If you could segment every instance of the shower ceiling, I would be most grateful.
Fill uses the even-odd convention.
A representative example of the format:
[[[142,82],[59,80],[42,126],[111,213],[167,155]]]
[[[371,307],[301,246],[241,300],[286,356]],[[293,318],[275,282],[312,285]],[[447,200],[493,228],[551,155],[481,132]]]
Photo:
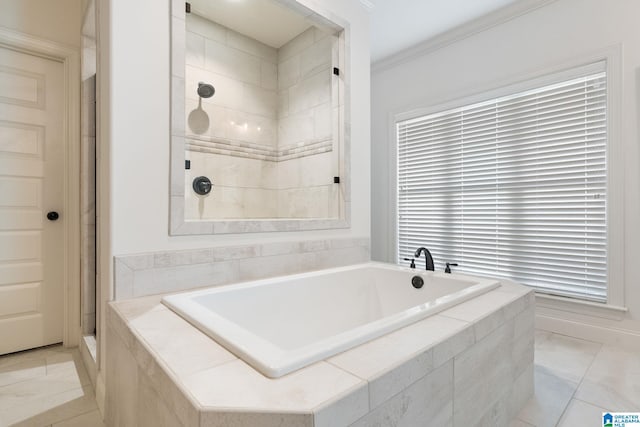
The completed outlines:
[[[311,23],[298,13],[272,0],[190,0],[192,13],[196,14],[277,49],[310,27]]]

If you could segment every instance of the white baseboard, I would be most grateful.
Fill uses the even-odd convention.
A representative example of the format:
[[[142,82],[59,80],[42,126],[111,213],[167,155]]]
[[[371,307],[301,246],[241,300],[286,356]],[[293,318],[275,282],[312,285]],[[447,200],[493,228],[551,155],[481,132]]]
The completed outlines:
[[[537,308],[535,322],[536,328],[547,331],[604,344],[613,345],[635,350],[640,350],[640,331],[632,330],[618,327],[614,324],[606,325],[587,322],[584,318],[579,321],[565,318],[560,314],[542,313]]]
[[[80,339],[79,348],[80,354],[87,372],[90,378],[90,379],[95,391],[96,384],[97,374],[97,366],[95,356],[95,337],[91,336],[85,336]],[[92,345],[93,349],[89,347]],[[93,340],[93,343],[90,341]]]

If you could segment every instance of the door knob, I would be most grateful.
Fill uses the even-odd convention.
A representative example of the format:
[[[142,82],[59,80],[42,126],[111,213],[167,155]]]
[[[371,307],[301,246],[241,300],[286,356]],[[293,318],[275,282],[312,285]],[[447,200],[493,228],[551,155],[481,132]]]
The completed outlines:
[[[52,211],[51,211],[47,213],[47,219],[51,221],[56,221],[59,217],[59,216],[58,212]]]

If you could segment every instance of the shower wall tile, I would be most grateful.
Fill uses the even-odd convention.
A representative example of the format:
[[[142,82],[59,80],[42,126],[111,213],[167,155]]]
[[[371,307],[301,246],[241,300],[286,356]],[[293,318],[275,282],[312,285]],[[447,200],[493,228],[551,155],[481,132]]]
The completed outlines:
[[[304,50],[312,46],[315,41],[314,29],[310,28],[286,44],[281,47],[278,52],[278,61],[280,62],[290,58],[300,53]]]
[[[278,63],[278,89],[287,89],[299,82],[300,76],[300,57],[301,56],[297,55],[293,57]]]
[[[204,68],[205,49],[204,46],[205,39],[202,35],[189,31],[186,34],[186,43],[185,62],[186,64],[201,68]]]
[[[186,23],[188,32],[192,32],[203,36],[207,39],[221,43],[225,43],[227,36],[227,29],[224,27],[218,24],[203,18],[195,14],[191,13],[191,14],[186,15]]]
[[[277,217],[277,190],[262,189],[246,188],[242,192],[243,211],[236,214],[235,218],[242,218],[246,217],[253,218],[272,218]]]
[[[331,152],[323,153],[290,160],[282,161],[278,163],[278,188],[283,189],[326,185],[333,183],[333,177],[335,173],[334,169],[337,165],[335,154]]]
[[[217,247],[183,251],[172,251],[120,256],[115,257],[114,263],[115,275],[115,286],[114,299],[119,300],[148,295],[191,289],[204,286],[214,286],[236,282],[242,279],[254,279],[358,263],[370,261],[370,244],[368,238],[337,239],[281,242],[223,247]]]
[[[191,152],[190,155],[192,176],[206,175],[211,179],[214,184],[214,191],[216,186],[234,187],[275,189],[275,181],[272,176],[274,171],[271,162],[247,158],[226,156],[217,154]]]
[[[288,90],[286,89],[278,92],[278,115],[279,119],[281,119],[287,116],[289,111],[289,105]]]
[[[308,141],[314,133],[314,120],[313,111],[303,111],[280,119],[278,125],[279,144],[282,146],[296,145]]]
[[[327,69],[301,81],[297,84],[291,87],[289,91],[289,109],[290,113],[298,112],[310,109],[321,104],[331,102],[331,72]]]
[[[242,82],[215,72],[191,66],[186,66],[186,82],[185,91],[187,99],[200,100],[197,94],[198,82],[204,82],[212,84],[216,90],[215,94],[212,98],[202,99],[203,103],[209,103],[215,105],[233,109],[242,109],[242,95],[244,88]]]
[[[232,141],[243,141],[262,145],[266,148],[272,150],[276,148],[276,119],[255,114],[229,109],[226,114],[229,121],[227,126],[228,132],[228,139]],[[248,153],[248,150],[243,149],[239,149],[240,152]]]
[[[271,90],[276,90],[278,87],[278,69],[277,65],[262,60],[261,65],[261,79],[260,84],[263,88]]]
[[[265,89],[247,84],[243,84],[242,102],[243,110],[247,112],[275,119],[277,111],[277,94],[275,90]]]
[[[278,76],[279,80],[278,107],[278,142],[280,150],[292,146],[298,147],[316,143],[321,139],[331,139],[332,129],[331,122],[332,112],[329,106],[331,102],[332,87],[330,70],[332,66],[333,39],[311,28],[279,49]],[[317,39],[316,33],[323,36]]]
[[[332,121],[333,119],[331,106],[329,102],[318,105],[313,111],[314,121],[314,140],[329,140],[332,135]]]
[[[231,30],[227,29],[227,46],[234,48],[260,58],[272,64],[277,64],[277,50],[256,40]]]
[[[316,42],[300,53],[300,77],[303,79],[331,68],[332,63],[332,46],[333,42],[332,38],[327,36]]]
[[[278,191],[278,217],[283,218],[329,218],[329,185],[324,186],[305,187],[285,189]]]
[[[260,81],[260,59],[254,56],[238,50],[226,46],[218,42],[210,40],[205,40],[205,68],[210,71],[248,83],[258,85]]]
[[[275,190],[235,187],[228,187],[216,186],[208,196],[200,196],[193,193],[187,197],[185,202],[196,215],[193,219],[240,219],[246,217],[260,219],[277,217],[277,191]]]
[[[205,102],[200,102],[194,99],[186,99],[185,103],[186,123],[186,135],[192,137],[205,136],[214,139],[227,139],[229,134],[229,109]]]

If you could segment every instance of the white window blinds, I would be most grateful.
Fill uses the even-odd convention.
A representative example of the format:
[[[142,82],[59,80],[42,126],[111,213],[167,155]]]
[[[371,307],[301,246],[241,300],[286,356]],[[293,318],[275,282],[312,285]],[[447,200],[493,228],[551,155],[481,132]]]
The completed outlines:
[[[607,293],[606,148],[607,135],[606,76],[603,63],[596,65],[604,71],[593,72],[558,83],[455,109],[397,122],[398,154],[398,223],[399,261],[412,256],[416,248],[423,245],[432,251],[437,269],[442,269],[445,262],[459,262],[455,271],[509,278],[534,287],[539,292],[605,302]]]

